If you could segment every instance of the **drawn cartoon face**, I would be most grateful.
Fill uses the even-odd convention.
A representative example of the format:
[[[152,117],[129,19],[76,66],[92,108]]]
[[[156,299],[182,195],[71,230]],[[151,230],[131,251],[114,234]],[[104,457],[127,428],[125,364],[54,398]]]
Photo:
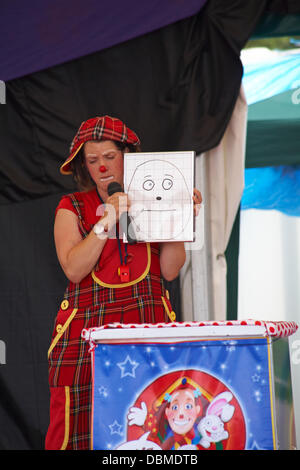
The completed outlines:
[[[172,396],[170,404],[168,408],[166,408],[165,413],[168,420],[170,426],[173,431],[178,434],[183,435],[192,429],[195,422],[200,412],[200,406],[195,404],[195,400],[192,389],[186,389],[184,390],[180,390],[174,393]]]
[[[128,188],[129,199],[134,202],[129,210],[134,224],[138,239],[173,239],[179,235],[185,227],[190,217],[191,198],[186,181],[181,171],[173,164],[167,161],[159,160],[152,160],[141,164],[135,170]]]

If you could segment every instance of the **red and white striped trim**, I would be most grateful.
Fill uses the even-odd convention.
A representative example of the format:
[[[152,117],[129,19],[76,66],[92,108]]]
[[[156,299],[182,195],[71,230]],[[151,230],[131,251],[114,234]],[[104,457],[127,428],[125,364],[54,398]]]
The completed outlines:
[[[96,331],[111,329],[141,329],[145,328],[152,329],[162,328],[191,327],[198,327],[200,328],[206,326],[215,327],[220,326],[224,327],[237,326],[243,327],[244,326],[257,326],[264,327],[265,331],[264,336],[275,337],[280,338],[289,336],[295,333],[299,327],[294,321],[274,321],[252,320],[247,320],[212,321],[190,322],[157,323],[155,324],[131,324],[113,323],[89,329],[84,329],[82,332],[82,338],[91,343],[91,350],[95,346],[91,340],[91,334]]]

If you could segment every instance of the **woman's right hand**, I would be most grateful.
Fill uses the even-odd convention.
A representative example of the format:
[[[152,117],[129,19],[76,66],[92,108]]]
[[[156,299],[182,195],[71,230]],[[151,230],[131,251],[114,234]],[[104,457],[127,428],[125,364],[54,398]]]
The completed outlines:
[[[129,199],[127,194],[122,192],[117,192],[107,198],[105,202],[105,214],[104,219],[107,218],[109,227],[110,228],[115,224],[119,222],[121,216],[123,212],[128,212],[130,205]]]

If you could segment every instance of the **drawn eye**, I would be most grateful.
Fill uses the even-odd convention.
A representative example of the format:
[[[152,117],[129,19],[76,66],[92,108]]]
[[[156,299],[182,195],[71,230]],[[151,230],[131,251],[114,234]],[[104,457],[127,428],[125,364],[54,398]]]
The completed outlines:
[[[144,180],[143,187],[146,191],[148,191],[152,190],[155,184],[153,180],[149,179],[145,181]]]
[[[179,410],[178,409],[178,405],[176,404],[172,406],[172,410],[175,411]]]
[[[171,179],[167,178],[165,178],[162,183],[162,185],[165,190],[169,190],[173,185],[173,181]]]
[[[191,410],[193,408],[192,404],[186,404],[185,407],[187,410]]]

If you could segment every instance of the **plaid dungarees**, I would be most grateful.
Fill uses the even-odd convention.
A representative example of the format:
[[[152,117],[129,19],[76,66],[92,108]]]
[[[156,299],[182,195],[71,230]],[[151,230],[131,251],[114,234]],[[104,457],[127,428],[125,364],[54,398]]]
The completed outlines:
[[[130,323],[153,323],[175,321],[175,316],[160,274],[158,244],[136,244],[129,248],[129,259],[139,260],[140,270],[136,275],[137,283],[133,272],[133,282],[124,285],[114,283],[115,273],[120,262],[116,239],[108,239],[95,270],[78,284],[69,283],[56,318],[49,353],[49,383],[51,392],[50,415],[50,424],[46,439],[46,449],[90,449],[91,374],[91,360],[87,344],[81,337],[81,330],[115,322]],[[96,220],[86,220],[84,206],[86,202],[85,192],[68,195],[78,216],[79,229],[83,238],[87,236]],[[95,201],[95,208],[99,202],[95,190],[88,195]],[[101,260],[103,254],[105,265]],[[120,241],[123,250],[124,244]]]

